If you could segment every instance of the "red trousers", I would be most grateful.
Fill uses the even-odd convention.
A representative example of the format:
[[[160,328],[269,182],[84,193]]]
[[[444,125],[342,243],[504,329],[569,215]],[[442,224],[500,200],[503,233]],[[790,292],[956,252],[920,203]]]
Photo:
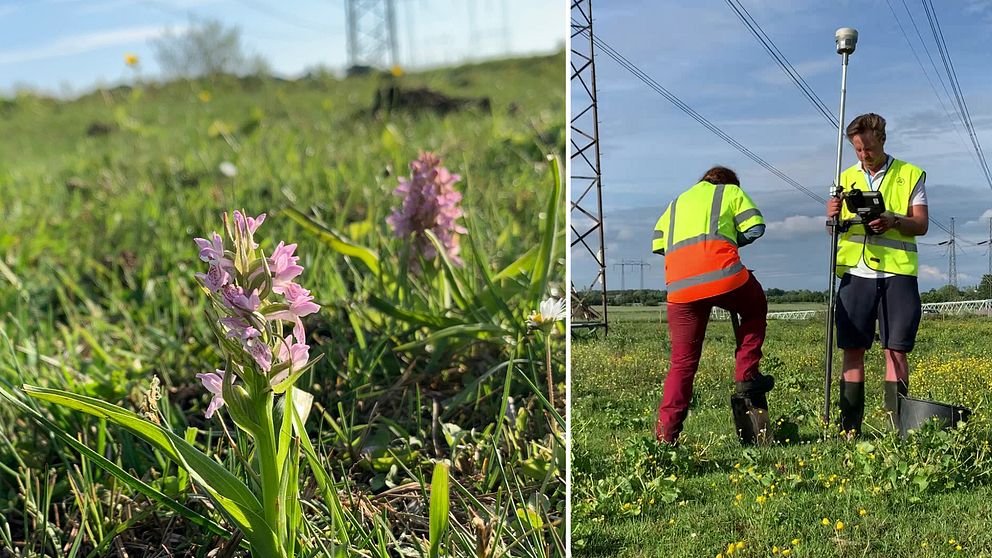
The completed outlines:
[[[730,292],[688,303],[667,303],[667,316],[672,350],[669,370],[664,386],[663,398],[659,408],[656,429],[656,438],[673,443],[682,430],[691,398],[693,381],[698,368],[706,329],[711,311],[714,306],[736,313],[740,316],[740,325],[736,332],[736,359],[735,380],[739,382],[752,379],[757,373],[766,330],[767,299],[759,283],[752,274],[745,284]]]

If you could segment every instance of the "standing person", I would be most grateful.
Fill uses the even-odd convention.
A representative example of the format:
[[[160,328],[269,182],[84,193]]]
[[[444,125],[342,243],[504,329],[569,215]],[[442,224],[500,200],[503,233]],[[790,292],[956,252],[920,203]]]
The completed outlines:
[[[737,248],[753,242],[763,234],[765,228],[762,215],[751,199],[740,187],[737,175],[728,168],[717,166],[706,172],[699,182],[672,201],[656,224],[653,251],[664,256],[667,293],[667,314],[671,345],[671,361],[657,418],[656,437],[660,442],[674,444],[682,429],[691,398],[693,381],[698,368],[706,328],[712,308],[716,306],[740,315],[740,326],[734,330],[737,342],[735,380],[738,400],[747,401],[752,417],[761,423],[752,425],[752,435],[762,435],[761,430],[767,431],[767,406],[763,397],[773,386],[773,377],[761,375],[758,369],[766,328],[767,302],[762,288],[751,272],[742,265]],[[746,431],[741,439],[748,441]]]
[[[909,374],[907,355],[913,348],[921,317],[921,303],[917,281],[918,269],[916,237],[927,233],[929,224],[924,170],[885,153],[885,120],[877,114],[869,113],[857,117],[846,127],[846,136],[853,146],[859,162],[841,173],[842,194],[854,189],[880,191],[888,211],[869,223],[852,225],[839,237],[835,271],[841,279],[836,308],[837,342],[843,353],[843,374],[840,386],[841,427],[851,437],[860,433],[864,412],[864,355],[874,339],[876,321],[885,358],[884,406],[894,427],[898,428],[898,396],[908,394]],[[854,217],[838,196],[827,201],[827,218],[839,215],[842,223]]]

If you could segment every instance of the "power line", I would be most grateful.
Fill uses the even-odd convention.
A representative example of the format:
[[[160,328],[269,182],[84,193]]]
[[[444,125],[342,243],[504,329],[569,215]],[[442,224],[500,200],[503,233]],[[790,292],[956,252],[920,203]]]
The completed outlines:
[[[942,97],[939,93],[915,48],[890,1],[886,0],[888,6],[902,34],[936,98],[937,98],[945,115],[955,131],[962,145],[977,164],[978,161],[965,144],[961,131],[956,119],[952,117]],[[946,93],[946,87],[941,79],[938,72],[937,77]],[[915,28],[915,22],[912,18],[911,12],[909,16]],[[909,14],[908,7],[903,0],[903,4]],[[923,47],[926,51],[926,46],[924,42]],[[919,32],[917,28],[917,34],[919,37]],[[927,49],[927,54],[929,58],[929,52]],[[936,66],[934,70],[936,73]]]
[[[753,161],[777,176],[794,188],[816,201],[825,204],[826,200],[760,157],[705,118],[649,76],[610,45],[596,35],[592,35],[592,39],[595,45],[621,66],[631,72],[636,77],[655,91],[663,96],[681,110],[729,144],[737,149]],[[584,30],[582,34],[588,36]]]
[[[837,118],[826,105],[809,86],[798,72],[768,36],[739,0],[726,0],[727,4],[732,8],[740,19],[794,83],[814,106],[827,120],[834,129],[838,128]]]
[[[942,33],[935,9],[929,0],[922,0],[934,38],[940,52],[942,61],[959,108],[959,113],[962,117],[971,139],[987,182],[992,190],[992,175],[975,131],[969,110],[958,80],[951,57]]]

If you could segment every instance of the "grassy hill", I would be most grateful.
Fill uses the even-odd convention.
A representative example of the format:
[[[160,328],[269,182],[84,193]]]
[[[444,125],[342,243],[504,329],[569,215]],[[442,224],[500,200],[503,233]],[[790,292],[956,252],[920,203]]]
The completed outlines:
[[[323,310],[305,318],[312,355],[324,358],[296,384],[316,398],[306,426],[330,485],[305,466],[299,477],[304,512],[299,545],[311,555],[426,556],[431,468],[438,459],[451,463],[451,524],[442,545],[453,554],[487,549],[513,556],[563,556],[564,514],[562,394],[551,407],[547,372],[561,394],[564,375],[562,339],[528,332],[524,319],[564,280],[564,195],[547,156],[564,151],[564,53],[553,56],[508,60],[394,77],[379,75],[353,77],[313,76],[296,81],[230,77],[102,90],[68,102],[23,95],[0,103],[0,368],[0,508],[0,557],[14,547],[18,556],[151,555],[165,547],[171,556],[202,556],[213,547],[239,556],[239,537],[198,486],[163,453],[109,422],[24,396],[22,383],[62,389],[141,412],[160,380],[159,421],[254,487],[249,456],[241,456],[232,446],[251,447],[242,434],[228,440],[221,426],[226,409],[210,420],[203,418],[209,396],[194,374],[225,367],[206,314],[207,298],[192,276],[205,269],[192,239],[221,229],[220,214],[236,209],[269,215],[255,239],[269,252],[281,240],[298,245],[303,282]],[[401,203],[393,191],[421,151],[434,151],[461,180],[454,187],[463,194],[462,266],[427,261],[420,274],[410,269],[408,243],[394,235],[385,218]],[[425,104],[373,111],[378,98],[420,91],[473,101],[447,113]],[[150,497],[109,473],[59,434],[79,441],[163,495]],[[207,518],[215,535],[196,522],[195,513]],[[185,506],[168,511],[163,499]]]

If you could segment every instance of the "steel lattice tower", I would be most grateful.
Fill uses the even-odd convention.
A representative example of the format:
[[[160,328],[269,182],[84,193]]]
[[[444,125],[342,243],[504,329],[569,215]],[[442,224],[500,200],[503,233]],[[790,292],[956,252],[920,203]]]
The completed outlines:
[[[572,116],[570,121],[571,133],[571,170],[570,175],[572,187],[571,214],[572,250],[581,245],[598,265],[598,273],[584,290],[593,291],[599,282],[601,294],[601,302],[598,314],[579,300],[576,290],[574,272],[572,280],[573,319],[571,327],[607,328],[606,268],[602,202],[602,188],[599,141],[599,127],[594,56],[592,8],[591,0],[571,0],[571,86]]]
[[[371,68],[388,69],[398,64],[394,0],[346,0],[345,5],[347,20],[348,56],[348,69]]]

